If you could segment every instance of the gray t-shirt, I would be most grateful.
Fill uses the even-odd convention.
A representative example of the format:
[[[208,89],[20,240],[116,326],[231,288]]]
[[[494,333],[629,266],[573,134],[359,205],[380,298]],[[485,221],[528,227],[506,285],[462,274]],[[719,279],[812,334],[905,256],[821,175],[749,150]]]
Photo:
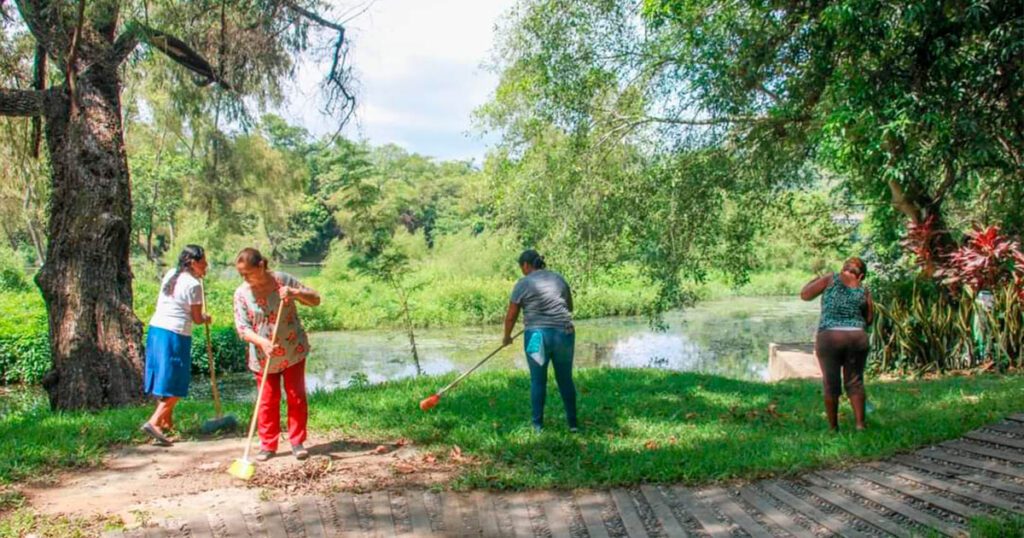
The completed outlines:
[[[524,324],[527,329],[536,328],[551,328],[568,329],[572,327],[572,297],[570,288],[562,276],[557,273],[543,269],[534,271],[519,280],[514,287],[509,302],[519,305],[524,312]]]

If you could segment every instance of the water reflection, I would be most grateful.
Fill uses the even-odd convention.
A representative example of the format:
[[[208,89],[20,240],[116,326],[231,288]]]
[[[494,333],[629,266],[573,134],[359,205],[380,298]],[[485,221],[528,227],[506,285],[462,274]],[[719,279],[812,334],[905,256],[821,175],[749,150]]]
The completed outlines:
[[[817,306],[796,300],[773,298],[745,298],[705,303],[684,312],[673,312],[666,315],[667,331],[654,331],[645,318],[610,318],[577,322],[577,367],[641,367],[712,373],[742,379],[767,379],[767,348],[769,342],[810,341],[817,316]],[[333,388],[346,385],[354,373],[362,371],[372,383],[414,375],[406,337],[398,331],[361,331],[357,332],[329,332],[312,335],[313,352],[307,370],[307,382],[311,388]],[[428,375],[467,369],[497,346],[500,336],[499,327],[424,330],[418,334],[421,363]],[[526,368],[519,341],[490,361],[484,368]]]
[[[811,342],[817,317],[817,305],[787,298],[740,298],[704,303],[682,312],[672,312],[666,315],[667,331],[654,331],[645,318],[608,318],[577,322],[576,366],[581,368],[596,367],[651,368],[702,372],[749,380],[767,380],[767,352],[769,342]],[[307,387],[310,391],[346,387],[355,374],[365,375],[371,384],[416,374],[408,350],[408,341],[401,331],[318,332],[311,335],[312,352],[307,365]],[[421,362],[426,374],[436,374],[467,369],[500,344],[500,328],[495,326],[417,331]],[[485,369],[507,368],[526,369],[521,340],[485,364]],[[244,393],[251,390],[251,380],[243,376],[245,387],[239,387]]]

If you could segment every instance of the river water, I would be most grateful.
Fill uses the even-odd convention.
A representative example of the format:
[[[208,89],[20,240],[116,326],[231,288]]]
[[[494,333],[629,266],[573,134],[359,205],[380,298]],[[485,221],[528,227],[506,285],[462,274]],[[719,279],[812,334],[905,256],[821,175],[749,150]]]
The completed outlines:
[[[686,310],[669,312],[664,316],[665,330],[654,330],[645,317],[622,317],[577,321],[576,367],[658,368],[680,371],[694,371],[747,380],[767,380],[768,344],[772,342],[812,342],[818,309],[817,304],[787,298],[769,297],[765,298],[735,298],[701,303]],[[311,391],[346,387],[354,377],[363,377],[372,383],[412,376],[415,372],[405,332],[396,330],[324,332],[310,334],[312,351],[307,364],[307,388]],[[468,369],[500,344],[501,330],[499,326],[417,330],[416,334],[421,364],[427,374],[437,374]],[[506,368],[527,369],[520,339],[485,364],[484,369]],[[247,375],[227,377],[225,391],[233,398],[251,398],[252,381]],[[194,380],[198,397],[209,390],[202,381]]]
[[[768,344],[772,342],[812,342],[819,306],[788,297],[730,298],[731,299],[703,302],[686,310],[669,312],[663,318],[665,330],[656,330],[644,317],[619,317],[577,321],[575,367],[658,368],[679,371],[694,371],[747,380],[767,380]],[[355,376],[373,383],[413,376],[415,371],[406,334],[399,330],[317,332],[310,335],[312,351],[307,364],[307,389],[311,391],[346,387]],[[439,374],[467,369],[500,345],[501,327],[491,326],[416,330],[421,365],[426,374]],[[521,338],[489,361],[482,369],[511,368],[526,370]],[[253,386],[250,376],[244,374],[226,376],[224,392],[228,399],[250,399]],[[192,384],[196,397],[204,397],[209,385],[197,379]]]

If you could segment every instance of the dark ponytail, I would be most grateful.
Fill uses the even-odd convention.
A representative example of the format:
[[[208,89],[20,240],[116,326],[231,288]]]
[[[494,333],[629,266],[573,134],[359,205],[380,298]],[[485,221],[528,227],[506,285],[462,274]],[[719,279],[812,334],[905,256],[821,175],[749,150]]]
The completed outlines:
[[[162,290],[164,294],[169,296],[173,294],[178,278],[183,271],[187,270],[190,264],[202,260],[205,256],[205,251],[201,246],[190,244],[185,246],[179,255],[177,266],[174,273],[164,286]]]
[[[546,268],[544,257],[535,250],[529,249],[522,252],[518,260],[519,265],[527,264],[536,269],[542,269]]]

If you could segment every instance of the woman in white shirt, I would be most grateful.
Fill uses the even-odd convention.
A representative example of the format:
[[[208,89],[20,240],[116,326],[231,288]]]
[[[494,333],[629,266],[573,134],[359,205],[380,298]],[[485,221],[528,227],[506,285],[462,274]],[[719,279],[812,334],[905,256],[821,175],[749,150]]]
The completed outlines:
[[[207,263],[203,247],[188,244],[179,255],[177,266],[164,276],[156,308],[149,324],[146,346],[146,362],[144,378],[144,392],[158,398],[157,408],[150,419],[139,428],[159,445],[169,447],[172,443],[164,431],[173,427],[172,415],[174,407],[181,398],[187,396],[190,380],[192,323],[209,323],[211,318],[203,313],[201,279],[206,275]]]

